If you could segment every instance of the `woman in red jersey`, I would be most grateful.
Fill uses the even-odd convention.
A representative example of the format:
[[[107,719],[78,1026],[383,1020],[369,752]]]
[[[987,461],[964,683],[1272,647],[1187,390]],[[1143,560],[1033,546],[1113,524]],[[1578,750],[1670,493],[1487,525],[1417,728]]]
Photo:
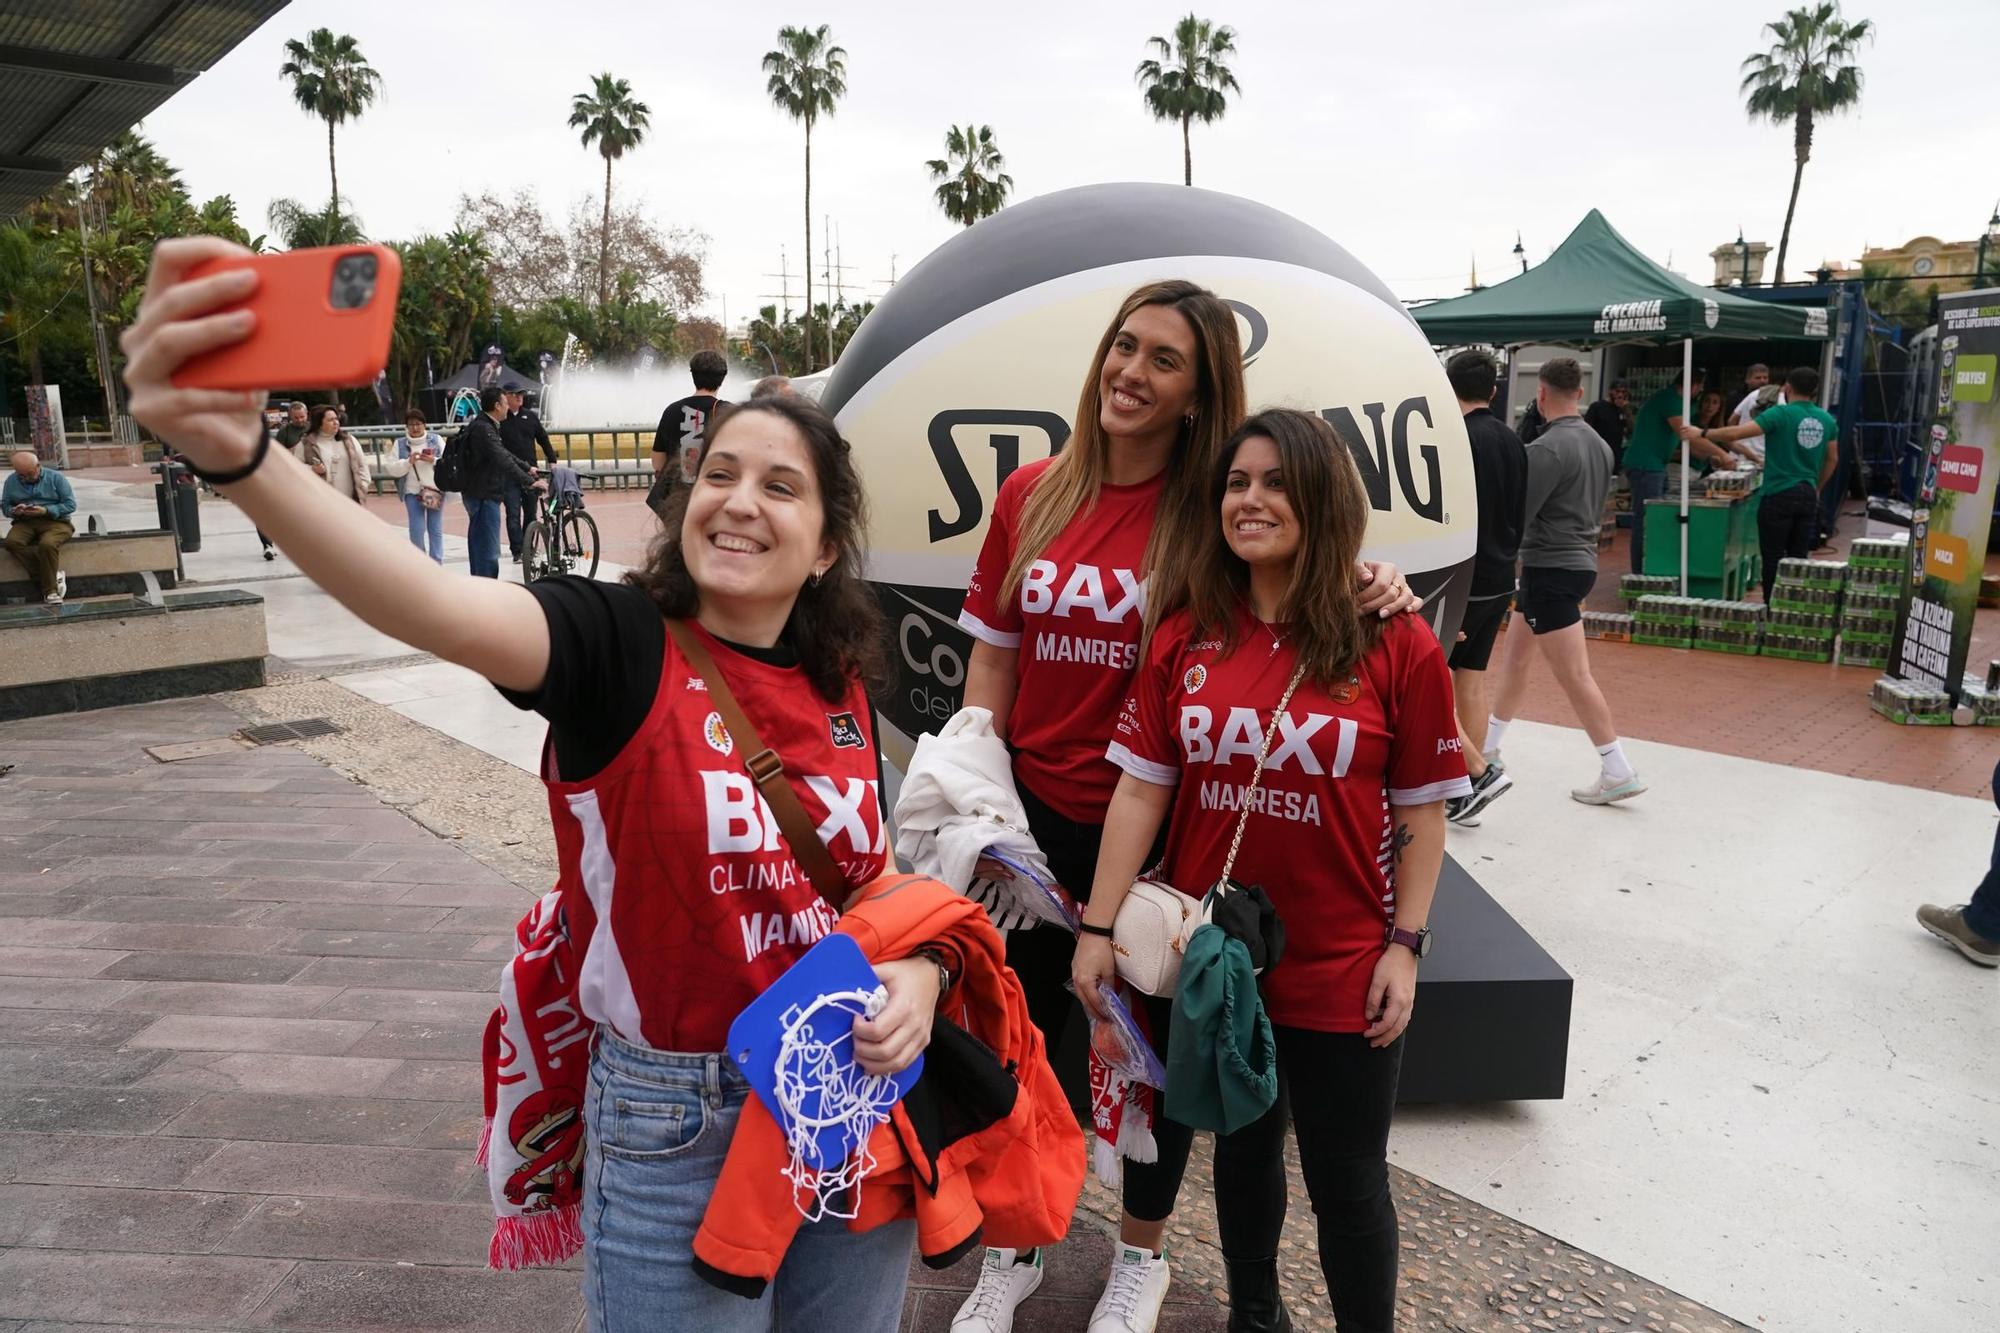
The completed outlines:
[[[248,253],[216,239],[166,241],[156,249],[139,318],[123,338],[133,412],[227,494],[318,584],[378,630],[485,675],[513,702],[550,720],[544,766],[560,870],[563,937],[581,959],[573,999],[597,1034],[590,1050],[580,1213],[591,1329],[893,1329],[900,1314],[915,1232],[908,1219],[854,1234],[838,1218],[802,1227],[774,1281],[756,1301],[716,1289],[696,1276],[689,1254],[748,1088],[724,1049],[732,1018],[832,926],[834,918],[778,832],[696,670],[666,632],[667,617],[687,620],[766,744],[783,754],[790,783],[851,885],[879,876],[888,854],[871,714],[862,683],[882,662],[880,613],[860,574],[865,510],[858,474],[833,424],[801,399],[761,399],[710,431],[700,477],[682,490],[646,568],[618,585],[567,577],[526,586],[449,574],[360,507],[345,503],[269,437],[260,416],[262,395],[176,388],[170,376],[191,355],[247,337],[255,316],[217,311],[250,295],[257,275],[244,269],[187,280],[197,262]],[[917,955],[876,967],[890,998],[876,1018],[856,1024],[855,1054],[870,1074],[905,1069],[926,1044],[944,976],[936,962]],[[568,1150],[555,1115],[536,1128],[547,1161]]]
[[[1073,434],[1059,455],[1017,469],[1002,486],[959,620],[974,638],[963,702],[992,711],[995,728],[1014,752],[1014,778],[1034,836],[1058,881],[1081,901],[1089,897],[1107,807],[1120,774],[1104,753],[1139,659],[1144,630],[1183,598],[1191,556],[1211,534],[1215,515],[1206,490],[1214,461],[1244,412],[1242,357],[1234,312],[1219,296],[1189,281],[1165,281],[1141,287],[1126,297],[1104,334],[1080,395]],[[1179,1179],[1137,1162],[1126,1164],[1120,1246],[1090,1333],[1149,1333],[1170,1279],[1159,1245]],[[1007,960],[1022,980],[1032,1014],[1053,1051],[1073,1010],[1067,989],[1075,937],[1051,926],[1009,932]],[[960,1310],[954,1333],[1006,1333],[1016,1305],[1040,1285],[1042,1255],[992,1250],[978,1286]],[[1387,615],[1419,605],[1391,564],[1359,571],[1367,594],[1355,613]],[[1170,1136],[1189,1132],[1162,1120],[1154,1130]]]
[[[1122,712],[1108,757],[1123,771],[1110,805],[1085,925],[1108,926],[1166,822],[1165,880],[1186,892],[1202,893],[1221,876],[1242,809],[1250,811],[1232,879],[1265,888],[1288,930],[1284,957],[1262,976],[1261,992],[1277,1043],[1278,1101],[1260,1121],[1217,1139],[1214,1170],[1218,1227],[1230,1278],[1233,1330],[1289,1328],[1277,1289],[1277,1249],[1286,1203],[1283,1139],[1289,1113],[1317,1222],[1321,1264],[1339,1328],[1364,1333],[1393,1327],[1398,1225],[1387,1185],[1386,1143],[1419,959],[1429,946],[1427,918],[1443,857],[1445,800],[1469,790],[1444,655],[1430,629],[1415,617],[1361,617],[1349,578],[1369,512],[1354,460],[1325,421],[1308,413],[1276,409],[1252,417],[1228,443],[1213,470],[1207,496],[1220,521],[1193,554],[1186,605],[1158,626]],[[1080,995],[1114,972],[1109,940],[1086,933],[1078,945],[1073,972]],[[1190,1136],[1161,1134],[1157,1172],[1178,1184]],[[1260,746],[1272,736],[1258,789],[1251,792]],[[1272,719],[1289,685],[1296,685],[1282,718]],[[1170,1080],[1164,1107],[1170,1121],[1176,1104]]]

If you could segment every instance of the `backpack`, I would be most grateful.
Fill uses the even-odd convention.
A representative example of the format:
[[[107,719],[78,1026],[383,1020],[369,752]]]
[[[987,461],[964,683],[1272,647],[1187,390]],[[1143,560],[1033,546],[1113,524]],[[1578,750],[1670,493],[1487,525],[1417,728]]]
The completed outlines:
[[[465,438],[472,427],[468,424],[460,429],[446,444],[433,469],[433,476],[437,489],[447,492],[461,492],[465,481],[465,465],[467,454],[472,446]]]

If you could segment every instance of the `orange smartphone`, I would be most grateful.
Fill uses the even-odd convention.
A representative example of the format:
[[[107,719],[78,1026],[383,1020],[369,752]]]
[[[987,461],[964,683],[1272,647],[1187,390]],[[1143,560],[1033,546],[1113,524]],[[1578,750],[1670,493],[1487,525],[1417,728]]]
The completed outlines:
[[[189,270],[190,279],[239,267],[259,271],[260,285],[243,306],[257,313],[257,326],[245,341],[190,358],[171,377],[177,387],[231,390],[344,388],[371,385],[386,365],[400,283],[400,256],[385,246],[357,245],[314,248],[210,261]]]

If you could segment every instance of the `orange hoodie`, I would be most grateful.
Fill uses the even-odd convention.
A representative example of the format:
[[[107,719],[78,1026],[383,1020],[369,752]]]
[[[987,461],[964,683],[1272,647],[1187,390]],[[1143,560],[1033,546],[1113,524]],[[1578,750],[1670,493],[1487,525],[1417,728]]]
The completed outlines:
[[[1005,966],[1002,940],[980,907],[936,880],[892,874],[864,886],[846,903],[838,929],[854,937],[871,961],[900,959],[929,942],[957,951],[964,968],[939,1012],[986,1045],[1018,1083],[1012,1113],[941,1150],[934,1161],[912,1160],[923,1152],[903,1103],[868,1141],[878,1166],[860,1185],[859,1211],[850,1228],[862,1232],[893,1220],[915,1217],[925,1263],[947,1267],[977,1242],[1018,1249],[1053,1243],[1065,1235],[1084,1181],[1083,1133],[1046,1057],[1041,1034],[1030,1020],[1018,978]],[[755,1298],[775,1274],[802,1219],[782,1171],[790,1157],[781,1127],[754,1095],[747,1100],[694,1245],[696,1271],[717,1287]]]

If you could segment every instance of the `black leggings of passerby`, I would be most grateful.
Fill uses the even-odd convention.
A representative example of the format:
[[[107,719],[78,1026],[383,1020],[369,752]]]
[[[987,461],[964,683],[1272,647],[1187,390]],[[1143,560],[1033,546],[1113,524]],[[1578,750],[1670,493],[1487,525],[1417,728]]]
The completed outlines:
[[[1762,584],[1765,603],[1769,604],[1780,561],[1785,558],[1810,557],[1817,534],[1818,498],[1815,488],[1806,481],[1794,486],[1760,499],[1757,518],[1762,566]]]
[[[1975,890],[1964,912],[1964,919],[1967,926],[1985,940],[2000,942],[2000,831],[1996,831],[1993,853],[1988,872]],[[1996,763],[1991,786],[1996,806],[2000,808],[2000,763]]]

